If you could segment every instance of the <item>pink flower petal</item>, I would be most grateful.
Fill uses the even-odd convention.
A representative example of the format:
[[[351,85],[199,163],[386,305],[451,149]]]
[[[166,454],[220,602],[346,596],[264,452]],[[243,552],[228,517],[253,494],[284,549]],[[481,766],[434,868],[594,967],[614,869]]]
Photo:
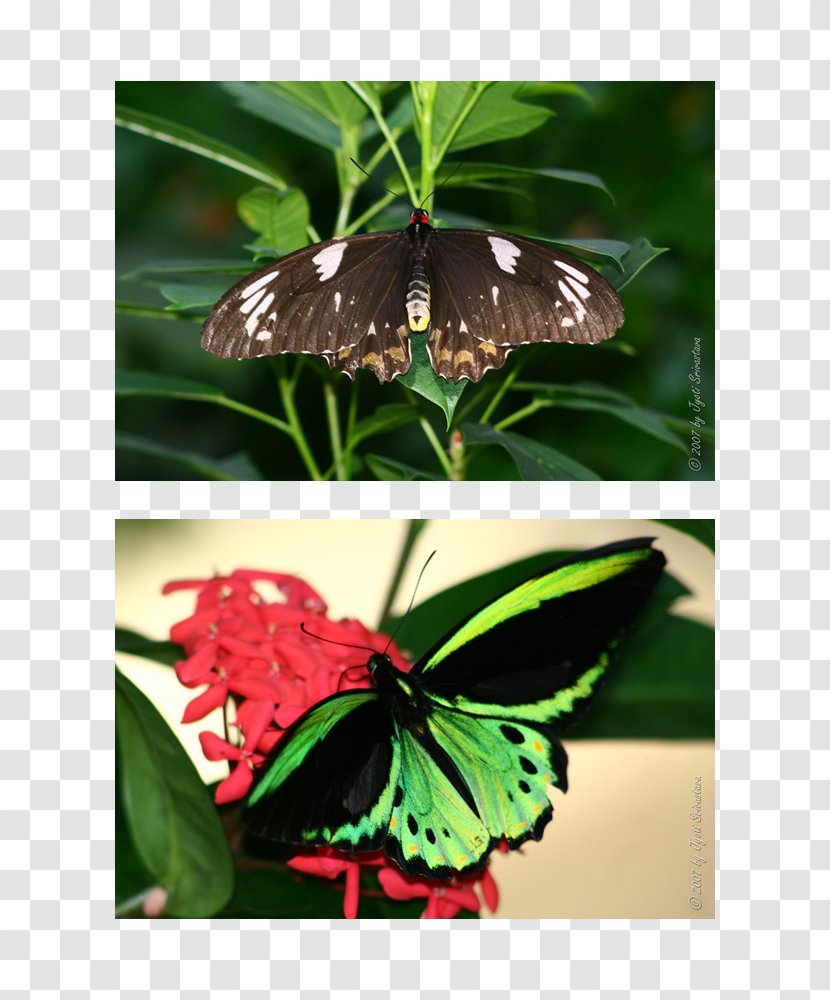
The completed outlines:
[[[210,686],[202,693],[188,703],[183,714],[182,723],[189,723],[203,718],[215,709],[222,706],[226,701],[228,694],[228,686],[226,682],[219,682]]]

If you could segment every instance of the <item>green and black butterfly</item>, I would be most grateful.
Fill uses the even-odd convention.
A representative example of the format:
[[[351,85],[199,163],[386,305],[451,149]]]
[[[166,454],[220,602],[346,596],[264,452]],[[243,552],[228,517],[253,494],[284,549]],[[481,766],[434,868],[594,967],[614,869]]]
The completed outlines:
[[[553,810],[545,789],[549,784],[567,790],[567,755],[553,732],[575,721],[594,695],[620,642],[649,599],[666,563],[663,554],[651,547],[651,539],[635,539],[578,554],[514,588],[469,616],[405,673],[397,669],[385,653],[374,653],[367,663],[373,688],[338,693],[313,706],[285,732],[247,803],[242,822],[254,833],[272,840],[356,852],[383,851],[407,874],[441,878],[481,868],[503,837],[512,849],[529,839],[540,839]]]

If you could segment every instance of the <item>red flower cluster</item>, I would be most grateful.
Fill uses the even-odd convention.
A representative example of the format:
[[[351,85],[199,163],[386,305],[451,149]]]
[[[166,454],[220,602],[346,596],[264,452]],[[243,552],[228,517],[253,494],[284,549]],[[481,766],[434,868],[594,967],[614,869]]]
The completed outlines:
[[[178,679],[187,688],[207,687],[188,704],[182,722],[196,722],[218,707],[224,707],[227,719],[229,701],[235,708],[235,721],[225,727],[239,730],[236,742],[205,731],[199,735],[203,752],[208,760],[229,760],[232,772],[217,788],[216,802],[225,803],[245,798],[251,786],[254,769],[261,765],[288,727],[310,707],[336,691],[370,687],[368,672],[364,669],[368,654],[347,647],[351,644],[387,652],[398,669],[407,671],[410,666],[386,635],[371,631],[354,619],[330,620],[323,599],[305,582],[291,575],[238,569],[228,576],[173,582],[164,587],[164,594],[186,589],[197,590],[195,613],[171,628],[170,640],[183,647],[187,657],[174,665]],[[487,908],[495,910],[499,893],[487,870],[449,882],[406,877],[383,854],[353,855],[318,847],[316,855],[300,854],[288,863],[296,870],[332,879],[345,872],[344,915],[357,916],[361,870],[376,869],[381,889],[392,899],[427,898],[423,917],[453,917],[462,909],[478,912],[481,902],[471,886],[479,882]],[[276,587],[276,600],[267,601],[256,585]],[[300,630],[301,623],[316,637]]]

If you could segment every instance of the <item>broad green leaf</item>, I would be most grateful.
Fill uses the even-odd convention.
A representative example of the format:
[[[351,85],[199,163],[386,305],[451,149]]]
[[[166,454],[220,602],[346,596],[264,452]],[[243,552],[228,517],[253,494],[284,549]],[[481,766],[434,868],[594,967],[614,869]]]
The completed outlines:
[[[115,632],[115,651],[142,657],[169,666],[182,659],[184,655],[181,647],[168,641],[154,640],[128,629],[116,627]]]
[[[686,452],[687,444],[665,425],[665,415],[640,407],[632,400],[622,394],[599,387],[593,389],[586,385],[562,386],[546,386],[538,384],[535,394],[536,399],[549,399],[555,406],[568,409],[603,413],[620,420],[682,451]]]
[[[392,431],[418,419],[419,415],[416,408],[408,404],[382,404],[371,415],[361,420],[355,425],[349,444],[353,448],[362,441],[374,436]]]
[[[222,85],[234,98],[245,111],[281,127],[301,137],[331,150],[340,150],[342,142],[339,128],[319,112],[286,93],[259,83],[229,82]]]
[[[522,97],[540,96],[545,97],[555,95],[573,96],[582,98],[585,102],[590,104],[593,100],[590,94],[581,84],[565,81],[525,81],[523,84]]]
[[[159,290],[163,297],[171,304],[164,308],[170,310],[183,310],[195,308],[212,308],[229,288],[227,283],[219,285],[171,283],[161,284]]]
[[[231,852],[216,809],[187,754],[153,705],[134,684],[116,669],[115,681],[116,721],[115,727],[120,769],[119,797],[123,805],[132,841],[143,864],[168,893],[167,914],[180,917],[208,917],[219,911],[232,896],[234,876]]]
[[[247,453],[239,452],[220,458],[168,447],[136,435],[116,432],[115,439],[116,449],[128,451],[184,466],[204,479],[226,481],[251,480],[260,481],[262,476]]]
[[[261,84],[269,93],[280,95],[316,112],[329,121],[343,127],[357,125],[366,117],[367,111],[364,104],[355,94],[347,83],[340,81],[280,81]],[[374,94],[373,88],[367,88],[369,92]]]
[[[473,183],[496,178],[536,177],[590,186],[602,191],[613,201],[613,197],[601,178],[593,174],[577,171],[535,167],[525,167],[494,163],[481,163],[465,161],[443,184],[447,187],[462,187]]]
[[[713,739],[715,732],[714,694],[715,690],[715,635],[712,627],[668,613],[657,623],[641,622],[623,646],[619,657],[592,709],[566,733],[567,738],[586,738]]]
[[[502,141],[527,134],[544,125],[554,116],[554,112],[542,106],[521,101],[524,84],[519,82],[504,81],[494,83],[485,90],[464,122],[450,145],[450,150],[457,151],[488,143]],[[442,89],[447,84],[439,84],[439,101]]]
[[[417,336],[412,339],[412,363],[409,371],[398,379],[400,383],[437,406],[444,412],[447,429],[450,426],[457,404],[469,381],[465,378],[458,383],[439,377],[433,368],[426,349],[426,338]]]
[[[660,519],[659,522],[696,539],[714,553],[716,544],[715,531],[715,521],[711,519]]]
[[[286,187],[286,183],[279,173],[256,159],[228,144],[214,139],[188,127],[161,117],[121,105],[116,105],[115,123],[127,129],[185,149],[230,167],[280,190]]]
[[[486,445],[497,445],[505,449],[516,464],[520,477],[525,480],[599,480],[599,476],[589,468],[548,446],[537,442],[525,436],[508,431],[500,431],[488,424],[465,423],[460,426],[467,446]]]
[[[415,481],[419,480],[438,481],[445,478],[394,460],[387,457],[374,454],[368,454],[362,457],[372,473],[378,480],[389,481]]]
[[[116,369],[115,384],[116,395],[124,396],[135,395],[157,395],[172,398],[185,398],[211,401],[227,398],[222,390],[208,384],[171,375],[141,372],[124,369]]]
[[[622,275],[615,273],[605,275],[618,291],[631,281],[640,271],[655,259],[668,251],[668,248],[655,247],[643,236],[633,241],[622,262]]]
[[[307,231],[310,215],[309,205],[304,193],[296,187],[278,193],[267,188],[257,187],[241,196],[237,204],[240,217],[244,223],[270,245],[281,248],[284,253],[299,249],[307,245]]]

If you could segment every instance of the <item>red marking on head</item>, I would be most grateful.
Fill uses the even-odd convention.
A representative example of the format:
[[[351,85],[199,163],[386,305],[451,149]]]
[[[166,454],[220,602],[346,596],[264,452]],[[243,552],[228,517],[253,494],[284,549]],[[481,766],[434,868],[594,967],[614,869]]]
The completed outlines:
[[[427,211],[423,209],[414,209],[411,214],[410,224],[429,225],[429,217]]]

